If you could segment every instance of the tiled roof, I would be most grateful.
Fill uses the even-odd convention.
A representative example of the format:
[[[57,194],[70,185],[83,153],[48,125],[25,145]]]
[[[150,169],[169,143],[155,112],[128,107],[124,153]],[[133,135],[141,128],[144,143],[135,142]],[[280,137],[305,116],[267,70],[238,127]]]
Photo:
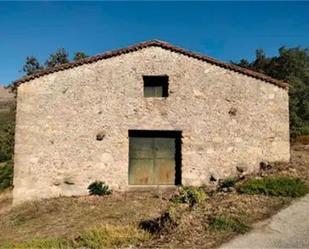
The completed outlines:
[[[106,59],[116,56],[133,52],[144,48],[151,47],[158,47],[193,58],[213,64],[223,68],[243,74],[276,85],[281,88],[288,89],[289,85],[282,81],[275,79],[263,74],[244,68],[234,65],[222,62],[207,56],[203,55],[180,48],[163,41],[155,40],[143,42],[128,47],[116,50],[111,51],[98,55],[85,58],[78,61],[71,62],[64,64],[51,68],[45,69],[34,74],[29,76],[26,76],[20,79],[13,82],[13,88],[17,87],[21,84],[43,76],[49,74],[56,72],[61,71],[72,68]]]

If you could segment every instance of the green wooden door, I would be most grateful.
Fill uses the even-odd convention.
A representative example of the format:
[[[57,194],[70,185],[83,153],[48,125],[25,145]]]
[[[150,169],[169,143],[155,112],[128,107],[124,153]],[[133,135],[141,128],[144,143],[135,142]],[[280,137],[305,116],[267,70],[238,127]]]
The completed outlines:
[[[175,152],[176,154],[175,145],[175,138],[157,137],[130,137],[129,146],[129,184],[136,185],[171,185],[175,184],[175,170],[176,166],[175,161]]]

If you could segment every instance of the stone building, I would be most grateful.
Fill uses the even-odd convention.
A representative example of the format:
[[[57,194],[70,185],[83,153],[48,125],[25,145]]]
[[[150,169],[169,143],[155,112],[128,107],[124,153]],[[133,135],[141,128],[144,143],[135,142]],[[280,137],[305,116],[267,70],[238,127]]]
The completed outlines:
[[[188,185],[208,184],[211,178],[221,179],[237,173],[237,168],[241,167],[249,172],[257,170],[261,161],[288,161],[290,157],[289,130],[288,85],[265,75],[232,65],[155,40],[141,43],[122,49],[109,52],[42,71],[14,82],[17,92],[17,108],[14,183],[13,199],[15,204],[27,200],[59,196],[85,195],[89,184],[96,180],[104,181],[115,190],[128,190],[145,186]]]

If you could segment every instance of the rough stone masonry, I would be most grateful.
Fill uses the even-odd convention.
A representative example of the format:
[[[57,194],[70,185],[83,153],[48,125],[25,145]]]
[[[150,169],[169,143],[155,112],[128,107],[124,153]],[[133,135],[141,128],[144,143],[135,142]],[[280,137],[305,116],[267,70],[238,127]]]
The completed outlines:
[[[236,167],[245,167],[249,173],[258,170],[260,161],[290,161],[288,92],[287,88],[269,82],[262,77],[256,77],[252,74],[231,69],[211,61],[177,48],[171,49],[164,43],[150,43],[143,46],[137,46],[129,50],[120,50],[108,53],[102,57],[93,57],[78,64],[70,65],[18,82],[15,152],[14,183],[13,199],[15,204],[30,200],[50,197],[84,195],[88,194],[87,186],[95,180],[104,181],[115,190],[123,191],[131,188],[128,182],[128,157],[129,151],[128,130],[158,130],[171,131],[176,130],[182,132],[181,165],[181,181],[183,185],[194,185],[209,184],[210,178],[223,178],[236,174]],[[169,96],[165,98],[145,98],[143,94],[143,75],[169,75]],[[103,139],[96,139],[101,134]]]

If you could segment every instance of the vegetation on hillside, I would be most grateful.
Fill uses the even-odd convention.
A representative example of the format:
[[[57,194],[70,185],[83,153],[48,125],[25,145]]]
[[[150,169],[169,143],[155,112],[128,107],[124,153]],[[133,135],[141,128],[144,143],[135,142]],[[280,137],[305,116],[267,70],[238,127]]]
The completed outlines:
[[[13,183],[13,164],[12,160],[4,163],[0,164],[0,192],[5,189],[11,187]]]
[[[64,48],[60,48],[49,56],[49,57],[45,62],[44,64],[41,64],[37,58],[33,56],[27,56],[25,62],[22,69],[26,76],[27,75],[31,75],[38,72],[39,71],[47,68],[51,68],[56,66],[70,62],[69,54]],[[73,61],[77,61],[85,58],[88,57],[84,52],[79,51],[75,53],[74,52]]]
[[[4,91],[1,93],[5,94],[2,100],[6,102],[0,106],[0,192],[8,187],[12,186],[13,178],[13,164],[14,144],[15,122],[15,110],[12,98]],[[4,95],[0,95],[0,103],[1,101],[1,97]]]
[[[279,50],[279,56],[267,57],[262,49],[258,49],[256,52],[256,58],[251,62],[243,58],[239,63],[231,62],[239,66],[254,70],[265,74],[277,79],[279,79],[289,83],[291,87],[289,91],[290,97],[290,128],[292,136],[303,135],[309,135],[309,48],[303,49],[299,47],[289,48],[281,47]]]
[[[15,122],[15,111],[11,109],[7,109],[5,110],[0,110],[0,163],[3,162],[7,161],[12,159],[14,147],[14,142]]]

